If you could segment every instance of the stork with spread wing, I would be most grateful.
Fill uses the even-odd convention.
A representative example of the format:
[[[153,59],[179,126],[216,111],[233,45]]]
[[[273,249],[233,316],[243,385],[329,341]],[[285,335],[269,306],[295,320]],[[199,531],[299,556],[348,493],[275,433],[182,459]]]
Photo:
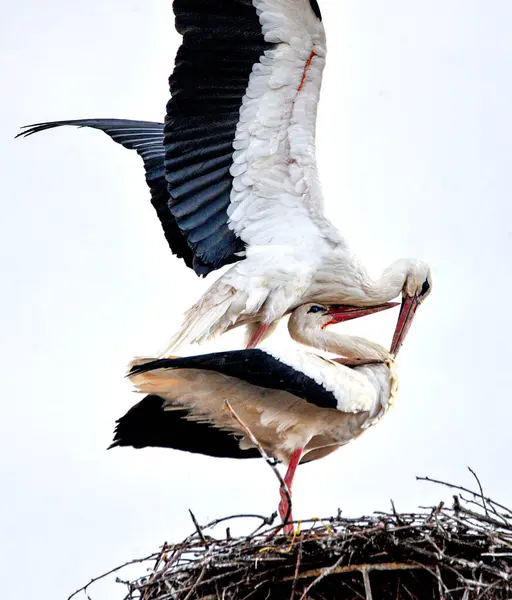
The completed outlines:
[[[125,147],[135,149],[143,159],[154,205],[172,251],[200,276],[235,262],[185,315],[184,323],[171,342],[169,351],[185,343],[202,342],[237,325],[249,325],[248,348],[254,347],[273,330],[280,318],[303,303],[342,304],[357,317],[357,308],[382,305],[402,293],[403,299],[399,323],[410,322],[420,301],[431,291],[430,267],[419,260],[401,259],[389,266],[378,280],[373,280],[350,251],[345,239],[323,213],[323,201],[315,157],[315,128],[317,108],[326,53],[325,33],[317,0],[173,0],[177,31],[184,37],[170,79],[171,98],[168,103],[165,124],[107,119],[48,122],[26,128],[25,135],[65,124],[101,129]]]
[[[288,352],[264,349],[235,350],[194,356],[159,359],[137,359],[132,365],[129,375],[137,391],[148,395],[118,420],[112,446],[165,447],[213,456],[241,459],[259,456],[253,437],[267,454],[288,466],[284,481],[290,493],[298,464],[322,458],[356,438],[385,414],[395,398],[398,385],[394,367],[395,353],[407,334],[408,327],[401,324],[392,352],[364,338],[344,335],[326,330],[329,326],[347,320],[347,313],[338,307],[307,304],[293,310],[288,326],[291,337],[301,344],[338,355],[331,358],[298,347]],[[288,496],[282,487],[279,511],[283,521],[292,516]],[[362,316],[390,308],[391,304],[382,307],[361,309]],[[285,525],[285,532],[292,531],[291,525]]]

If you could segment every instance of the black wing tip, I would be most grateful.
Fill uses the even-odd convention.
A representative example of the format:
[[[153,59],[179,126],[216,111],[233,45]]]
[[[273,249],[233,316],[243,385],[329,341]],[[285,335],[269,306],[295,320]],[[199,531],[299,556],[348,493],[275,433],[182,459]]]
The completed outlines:
[[[123,417],[122,417],[114,422],[116,423],[113,434],[113,440],[111,444],[107,448],[108,451],[116,447],[120,447],[124,445],[122,442],[122,437]]]
[[[63,126],[73,125],[77,127],[84,127],[83,120],[66,120],[62,121],[57,121],[45,122],[22,126],[20,129],[25,130],[18,133],[15,137],[15,139],[19,137],[27,137],[36,133],[46,130]]]
[[[131,408],[117,422],[112,443],[109,448],[120,447],[131,447],[137,449],[152,447],[157,448],[167,448],[221,458],[232,458],[236,459],[259,458],[259,452],[255,449],[241,449],[235,436],[205,423],[187,419],[187,409],[182,409],[167,411],[164,408],[165,399],[156,395],[149,395]]]
[[[131,444],[126,442],[125,437],[125,430],[126,428],[125,423],[126,419],[126,415],[115,421],[116,425],[114,429],[113,436],[113,440],[111,444],[107,448],[108,451],[117,447],[122,447],[131,446]]]
[[[132,366],[126,376],[126,377],[130,378],[130,377],[160,368],[170,368],[173,359],[164,358],[162,359],[155,359],[147,360],[147,362],[144,362],[132,365]]]
[[[164,399],[155,395],[149,395],[129,409],[127,413],[116,421],[112,442],[107,450],[117,447],[128,447],[141,448],[151,445],[151,434],[152,428],[147,426],[157,424],[162,412],[162,407],[164,403]]]
[[[316,17],[321,21],[322,21],[322,17],[319,5],[317,0],[310,0],[310,5]]]
[[[129,126],[138,127],[153,128],[156,130],[163,129],[163,123],[148,121],[126,119],[110,118],[90,118],[86,119],[70,119],[37,123],[23,126],[19,129],[25,130],[17,134],[14,138],[22,137],[26,137],[42,131],[63,126],[74,126],[78,128],[89,128],[101,130],[108,134],[105,128],[124,127]]]
[[[48,123],[40,123],[36,124],[26,125],[20,127],[21,131],[16,135],[14,139],[21,137],[27,137],[34,134],[49,128],[53,126]]]

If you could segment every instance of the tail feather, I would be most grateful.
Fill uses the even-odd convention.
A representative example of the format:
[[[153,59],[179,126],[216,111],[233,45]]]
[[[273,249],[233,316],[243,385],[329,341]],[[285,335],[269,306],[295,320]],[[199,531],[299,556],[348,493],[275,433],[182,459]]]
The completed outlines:
[[[185,313],[183,324],[180,329],[173,337],[161,355],[167,357],[173,352],[185,345],[202,343],[226,331],[236,320],[236,315],[233,315],[233,306],[237,299],[237,291],[230,286],[224,286],[227,288],[222,296],[212,289]]]
[[[180,330],[176,333],[160,356],[165,358],[170,352],[175,352],[184,345],[193,344],[201,344],[229,330],[241,325],[245,325],[255,320],[256,316],[268,297],[269,292],[266,286],[252,286],[250,295],[246,290],[237,288],[221,278],[213,284],[200,300],[185,313],[184,320]]]
[[[172,355],[163,359],[151,357],[136,357],[128,364],[128,368],[127,377],[131,377],[134,375],[155,369],[161,368],[165,368],[171,366],[169,361],[165,359],[174,359],[181,357]]]
[[[122,417],[116,421],[113,443],[108,448],[121,447],[133,447],[138,449],[146,447],[169,448],[216,457],[243,459],[248,458],[256,458],[260,456],[255,448],[241,449],[237,438],[232,434],[220,430],[209,424],[187,419],[188,411],[182,409],[174,410],[164,410],[165,400],[157,395],[148,395],[142,401],[135,405]]]

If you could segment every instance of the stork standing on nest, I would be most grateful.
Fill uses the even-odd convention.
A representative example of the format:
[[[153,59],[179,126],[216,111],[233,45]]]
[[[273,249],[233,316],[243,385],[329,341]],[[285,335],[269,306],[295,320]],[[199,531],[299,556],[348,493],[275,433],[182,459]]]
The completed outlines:
[[[117,422],[113,446],[132,446],[138,448],[149,446],[167,447],[219,457],[248,458],[260,456],[246,431],[251,432],[267,454],[288,465],[284,481],[290,491],[298,464],[322,458],[358,436],[383,416],[394,399],[398,385],[393,369],[393,360],[407,333],[413,317],[400,321],[390,353],[379,345],[363,338],[338,334],[325,330],[329,325],[348,320],[346,311],[314,304],[299,306],[292,314],[288,326],[291,337],[297,342],[345,357],[329,359],[300,348],[285,354],[258,349],[236,350],[189,357],[175,357],[156,360],[142,359],[135,361],[129,375],[137,390],[148,395]],[[287,495],[281,487],[280,515],[283,520],[292,513]],[[225,405],[226,399],[242,423],[235,419]],[[364,309],[366,315],[391,306]]]
[[[50,122],[28,127],[26,135],[61,125],[76,125],[101,129],[125,147],[135,149],[143,159],[153,202],[172,251],[201,276],[231,263],[237,263],[221,276],[186,314],[184,323],[169,345],[168,352],[185,343],[202,342],[233,327],[248,324],[248,347],[254,347],[274,328],[280,318],[301,304],[315,302],[363,307],[380,305],[403,293],[415,311],[414,299],[428,291],[431,281],[429,266],[418,260],[401,259],[389,266],[378,280],[373,280],[349,250],[346,240],[323,214],[323,201],[315,158],[315,123],[326,50],[325,33],[317,0],[174,0],[176,29],[184,36],[170,80],[170,96],[165,123],[103,119]]]

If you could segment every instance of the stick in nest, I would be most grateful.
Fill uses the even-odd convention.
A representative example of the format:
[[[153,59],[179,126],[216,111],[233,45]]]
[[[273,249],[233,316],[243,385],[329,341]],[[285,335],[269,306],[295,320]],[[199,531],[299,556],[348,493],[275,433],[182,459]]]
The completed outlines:
[[[468,465],[468,469],[474,477],[475,478],[479,488],[482,501],[482,505],[484,509],[486,516],[489,517],[489,513],[488,513],[486,501],[483,493],[483,489],[480,481],[478,477],[474,471]]]
[[[243,429],[259,452],[262,457],[270,467],[279,481],[280,485],[286,496],[288,503],[288,511],[283,521],[283,525],[287,523],[292,511],[292,501],[289,489],[281,474],[272,460],[265,451],[257,439],[248,427],[238,415],[231,405],[228,400],[225,400],[225,404],[228,409],[234,418]]]
[[[207,544],[207,542],[200,527],[194,514],[191,509],[188,509],[192,520],[198,534],[201,540],[204,544]]]

